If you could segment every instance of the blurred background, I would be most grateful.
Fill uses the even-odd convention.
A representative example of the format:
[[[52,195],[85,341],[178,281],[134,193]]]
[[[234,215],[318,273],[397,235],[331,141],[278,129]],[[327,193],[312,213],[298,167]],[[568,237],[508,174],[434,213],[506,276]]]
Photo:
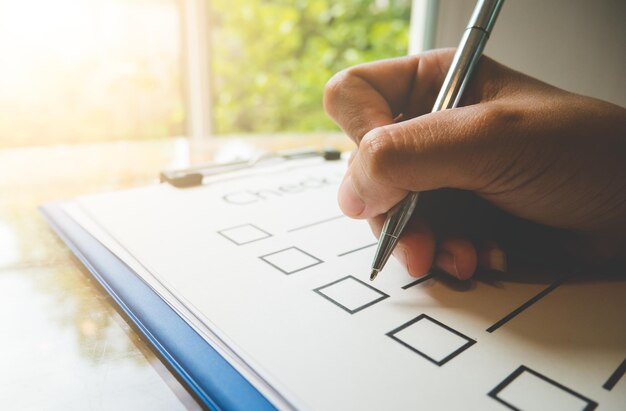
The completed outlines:
[[[0,0],[0,148],[5,147],[165,138],[176,136],[223,136],[261,133],[337,131],[324,114],[321,103],[323,85],[332,74],[356,63],[403,55],[434,47],[455,46],[475,2],[469,0],[73,0]],[[568,1],[508,0],[485,53],[513,67],[564,88],[596,96],[620,104],[626,104],[623,68],[626,64],[625,28],[626,3],[620,0]]]
[[[407,54],[411,0],[214,0],[210,1],[184,0],[0,0],[0,147],[9,147],[133,139],[149,139],[198,134],[228,135],[245,133],[335,130],[324,114],[321,104],[323,85],[333,73],[345,67],[370,60]],[[192,124],[191,112],[198,116]]]

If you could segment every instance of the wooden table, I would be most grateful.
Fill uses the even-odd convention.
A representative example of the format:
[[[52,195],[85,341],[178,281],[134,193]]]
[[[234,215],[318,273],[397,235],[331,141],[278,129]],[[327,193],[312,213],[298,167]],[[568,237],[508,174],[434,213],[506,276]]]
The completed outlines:
[[[216,160],[228,160],[266,150],[277,150],[307,146],[319,148],[330,145],[343,150],[350,149],[352,145],[346,138],[335,134],[215,138],[193,144],[182,138],[163,140],[9,149],[0,150],[0,362],[0,409],[54,409],[73,410],[96,409],[198,409],[195,400],[160,361],[117,308],[111,299],[49,228],[36,208],[42,203],[105,190],[112,190],[155,183],[160,169]]]

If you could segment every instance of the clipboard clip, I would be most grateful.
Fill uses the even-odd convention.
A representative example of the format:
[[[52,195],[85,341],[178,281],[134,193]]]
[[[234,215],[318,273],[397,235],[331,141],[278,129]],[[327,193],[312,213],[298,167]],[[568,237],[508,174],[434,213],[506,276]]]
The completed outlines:
[[[341,156],[341,151],[330,148],[321,150],[305,149],[285,150],[272,153],[266,153],[259,155],[247,160],[239,160],[221,163],[209,163],[181,169],[164,170],[160,172],[159,179],[161,183],[168,183],[173,186],[179,188],[184,188],[202,185],[205,177],[253,167],[268,162],[292,160],[314,157],[321,157],[328,161],[340,160]]]

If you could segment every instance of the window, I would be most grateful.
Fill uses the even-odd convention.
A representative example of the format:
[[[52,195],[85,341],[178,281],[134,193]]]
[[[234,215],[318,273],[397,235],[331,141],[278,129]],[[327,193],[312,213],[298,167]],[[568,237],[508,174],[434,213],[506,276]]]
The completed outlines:
[[[178,0],[22,0],[16,1],[0,0],[0,146],[18,146],[38,144],[87,142],[108,140],[156,138],[184,134],[185,115],[181,75],[180,18]]]
[[[18,1],[0,0],[0,147],[132,139],[149,139],[194,134],[194,121],[203,118],[202,134],[221,135],[272,132],[296,132],[337,130],[322,110],[323,85],[335,72],[357,63],[407,54],[411,0],[22,0]],[[195,18],[205,12],[206,18]]]
[[[384,58],[405,55],[407,51],[411,0],[212,0],[211,5],[211,64],[213,104],[213,127],[216,134],[292,131],[311,131],[336,129],[323,112],[322,99],[324,84],[335,72],[358,63]]]

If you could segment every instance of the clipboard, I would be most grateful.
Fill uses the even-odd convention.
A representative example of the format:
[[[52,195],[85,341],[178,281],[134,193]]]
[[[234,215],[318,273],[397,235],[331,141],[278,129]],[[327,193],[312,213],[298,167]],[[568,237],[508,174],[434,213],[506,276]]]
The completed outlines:
[[[545,328],[544,313],[530,309],[539,302],[559,300],[578,310],[578,287],[566,276],[534,283],[510,281],[504,287],[478,283],[472,293],[458,293],[431,274],[414,280],[398,265],[374,287],[364,281],[373,239],[366,225],[341,217],[333,198],[344,164],[313,160],[251,170],[215,175],[211,169],[199,174],[211,176],[202,187],[186,189],[170,183],[46,204],[40,208],[47,221],[204,407],[229,410],[300,408],[325,409],[342,404],[342,409],[388,408],[410,408],[439,404],[442,373],[455,368],[461,380],[470,372],[479,397],[472,397],[481,407],[498,402],[507,406],[529,397],[521,394],[527,381],[557,395],[593,410],[599,403],[618,404],[621,393],[611,392],[623,373],[623,354],[617,345],[602,354],[602,368],[581,382],[570,372],[563,373],[564,362],[545,365],[551,361],[549,345],[543,350],[506,337],[523,329],[526,337],[542,339]],[[232,339],[240,358],[267,387],[256,381],[199,327],[165,297],[144,271],[163,274],[172,267],[162,285],[169,284],[201,312],[216,316],[207,320]],[[367,373],[354,372],[351,365],[363,360],[367,367],[376,367],[390,388],[417,379],[433,388],[417,393],[407,387],[396,396],[395,389],[362,391],[371,383]],[[623,305],[619,290],[624,288],[607,282],[595,284],[594,292],[602,297],[613,316]],[[330,341],[315,356],[299,345],[310,336],[309,329]],[[607,320],[596,338],[598,344],[626,337]],[[123,239],[132,247],[116,247],[101,232],[107,223]],[[571,319],[565,319],[559,335],[587,332]],[[572,353],[566,367],[581,370],[585,359]],[[477,361],[489,371],[477,377],[466,364]],[[208,243],[218,264],[188,257],[205,255]],[[217,275],[232,267],[230,257],[249,269],[232,271],[230,276]],[[466,403],[463,395],[444,398],[452,408]],[[288,214],[304,205],[313,206],[303,221],[300,213]],[[177,250],[181,260],[170,260],[162,250]],[[283,327],[287,323],[302,320],[312,327]],[[437,299],[453,302],[462,310],[450,310]],[[359,301],[346,298],[346,290],[356,291]],[[204,218],[208,209],[222,217],[218,219]],[[95,227],[84,219],[104,217]],[[212,275],[207,275],[207,267],[222,267]],[[263,306],[261,313],[238,315]],[[331,375],[336,355],[339,372]],[[142,258],[152,259],[144,264],[135,265]],[[192,260],[181,272],[180,263]],[[384,353],[384,362],[377,361],[378,353]],[[182,275],[193,282],[179,283]],[[223,210],[238,208],[229,215]],[[361,351],[348,349],[358,344]]]
[[[187,387],[203,407],[216,410],[277,410],[274,406],[220,354],[148,284],[130,267],[64,211],[64,201],[58,201],[42,205],[38,208],[50,226],[110,296],[162,359]],[[207,176],[214,176],[286,161],[318,157],[328,161],[341,159],[341,152],[331,147],[320,150],[306,148],[280,151],[273,153],[263,153],[248,160],[240,160],[224,163],[210,163],[182,169],[163,170],[159,176],[160,183],[168,184],[179,189],[200,186]]]
[[[242,376],[182,318],[164,301],[129,267],[63,211],[61,201],[42,205],[40,210],[50,226],[107,292],[158,354],[186,385],[203,407],[215,410],[276,410],[274,406]]]

